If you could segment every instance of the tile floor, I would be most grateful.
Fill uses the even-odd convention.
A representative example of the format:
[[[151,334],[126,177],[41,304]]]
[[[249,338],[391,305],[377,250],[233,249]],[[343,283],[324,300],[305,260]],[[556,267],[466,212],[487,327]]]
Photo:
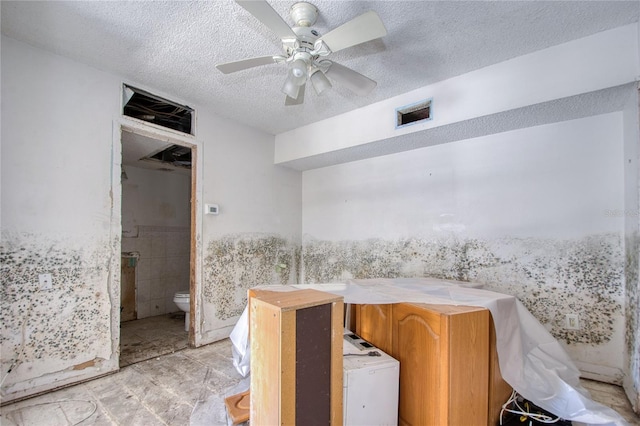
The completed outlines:
[[[120,362],[120,368],[145,360],[179,351],[188,347],[188,333],[184,328],[184,312],[178,312],[169,314],[157,316],[121,323]]]
[[[155,357],[123,368],[117,373],[6,406],[0,409],[0,424],[4,426],[25,425],[113,425],[136,426],[165,425],[226,425],[226,412],[224,406],[224,397],[241,391],[232,391],[242,380],[232,365],[230,340],[225,340],[196,349],[186,349],[166,355]]]
[[[622,387],[591,380],[585,380],[581,379],[581,384],[590,392],[592,399],[612,408],[626,419],[630,424],[635,426],[640,425],[640,417],[633,412],[631,405],[626,396]]]
[[[196,349],[187,348],[180,350],[182,344],[180,329],[186,345],[186,333],[177,318],[166,315],[152,319],[122,324],[122,355],[131,364],[114,374],[9,405],[0,408],[0,424],[4,426],[56,425],[123,425],[127,426],[170,425],[227,425],[224,397],[240,392],[248,387],[248,381],[238,374],[232,364],[231,345],[228,339]],[[629,403],[620,387],[587,380],[582,380],[583,385],[591,392],[593,399],[615,409],[633,425],[640,425],[640,418],[634,414]]]

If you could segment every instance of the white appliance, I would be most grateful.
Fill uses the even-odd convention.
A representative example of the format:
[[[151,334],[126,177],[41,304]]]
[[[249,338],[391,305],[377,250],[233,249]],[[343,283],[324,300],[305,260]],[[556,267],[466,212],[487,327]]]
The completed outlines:
[[[344,425],[349,426],[397,425],[398,415],[399,362],[382,351],[348,330],[345,329],[343,343],[343,391]]]

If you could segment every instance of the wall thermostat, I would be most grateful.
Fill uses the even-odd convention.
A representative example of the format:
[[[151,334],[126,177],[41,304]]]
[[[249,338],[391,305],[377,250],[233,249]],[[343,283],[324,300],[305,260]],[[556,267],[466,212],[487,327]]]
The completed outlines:
[[[205,214],[212,215],[217,215],[219,212],[219,206],[216,204],[205,204]]]

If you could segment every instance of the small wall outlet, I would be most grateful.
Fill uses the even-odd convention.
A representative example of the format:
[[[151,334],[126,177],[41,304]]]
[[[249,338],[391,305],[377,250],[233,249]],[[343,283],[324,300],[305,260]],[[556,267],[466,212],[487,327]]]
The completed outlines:
[[[580,328],[579,319],[578,314],[566,314],[565,319],[565,328],[571,330],[579,330]]]
[[[45,274],[39,274],[39,282],[41,290],[48,290],[52,289],[52,278],[51,274],[47,273]]]

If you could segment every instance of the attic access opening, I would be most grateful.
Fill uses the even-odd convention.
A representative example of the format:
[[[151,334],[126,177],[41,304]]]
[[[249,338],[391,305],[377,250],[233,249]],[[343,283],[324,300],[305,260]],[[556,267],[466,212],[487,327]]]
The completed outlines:
[[[432,118],[431,113],[432,99],[428,99],[423,101],[402,107],[396,109],[396,128],[402,127],[419,122],[429,120]]]
[[[192,159],[191,148],[179,145],[172,145],[167,148],[153,155],[146,157],[146,160],[158,161],[181,168],[191,169]]]
[[[123,113],[124,115],[152,123],[188,134],[192,134],[194,110],[187,106],[179,104],[125,84],[123,86]]]

